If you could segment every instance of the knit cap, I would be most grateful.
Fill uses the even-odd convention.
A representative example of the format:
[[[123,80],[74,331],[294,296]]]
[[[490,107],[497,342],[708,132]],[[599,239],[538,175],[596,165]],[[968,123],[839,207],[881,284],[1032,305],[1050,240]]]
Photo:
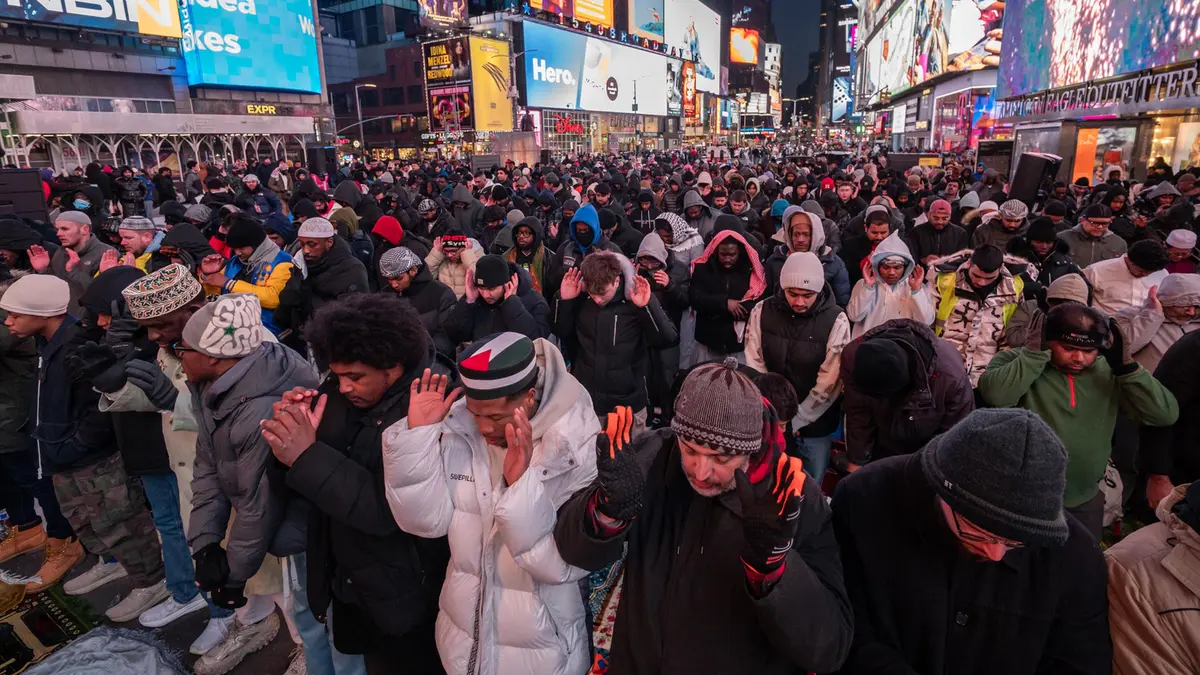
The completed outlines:
[[[53,317],[66,314],[70,298],[70,290],[67,282],[53,275],[31,274],[17,278],[0,298],[0,309],[15,314],[42,317]]]
[[[194,204],[187,207],[184,213],[184,218],[195,223],[208,223],[212,217],[212,210],[209,206],[201,204]]]
[[[248,185],[254,183],[252,184],[257,184],[260,182],[258,176],[253,173],[248,173],[242,178],[242,182]]]
[[[390,279],[399,277],[410,270],[421,266],[421,259],[413,251],[403,246],[396,246],[385,252],[381,257],[379,263],[380,272],[383,277]]]
[[[852,375],[855,386],[866,395],[876,397],[887,397],[899,392],[908,385],[910,378],[910,365],[907,351],[895,341],[884,337],[863,340],[855,354],[855,361]]]
[[[1176,248],[1191,249],[1195,248],[1197,241],[1197,236],[1195,232],[1185,229],[1177,229],[1170,232],[1166,238],[1166,242],[1168,246]]]
[[[1035,413],[1019,408],[977,409],[948,431],[932,439],[919,453],[922,469],[928,483],[953,511],[996,536],[1028,544],[1061,546],[1067,542],[1069,531],[1063,508],[1067,461],[1066,450],[1055,432]]]
[[[226,235],[225,242],[230,248],[257,247],[266,239],[265,230],[259,222],[252,218],[246,217],[234,219]]]
[[[1058,200],[1052,199],[1047,201],[1043,209],[1043,213],[1047,216],[1066,217],[1068,214],[1068,210],[1065,203]]]
[[[722,363],[706,363],[695,368],[687,376],[676,399],[671,427],[675,434],[683,439],[729,455],[750,455],[760,451],[763,439],[763,405],[761,393],[749,378],[739,371],[737,359],[728,356]]]
[[[797,252],[789,255],[784,263],[780,276],[780,286],[784,289],[800,289],[819,293],[824,288],[825,280],[823,267],[818,257],[813,252]]]
[[[183,265],[173,263],[132,283],[121,292],[133,319],[144,320],[160,317],[187,305],[202,295],[203,287],[195,276]]]
[[[1069,273],[1056,278],[1047,289],[1047,300],[1060,300],[1077,302],[1085,305],[1089,304],[1088,300],[1089,292],[1087,283],[1083,276],[1075,273]]]
[[[1054,242],[1057,238],[1057,230],[1053,222],[1048,217],[1039,217],[1030,222],[1030,226],[1026,234],[1027,240],[1031,242]]]
[[[534,384],[538,376],[534,344],[530,339],[518,333],[505,332],[487,336],[476,341],[461,354],[458,363],[460,377],[466,397],[476,400],[491,400],[507,397],[525,390]]]
[[[437,204],[431,199],[423,199],[418,205],[417,211],[420,216],[423,217],[437,210]]]
[[[249,293],[225,294],[196,311],[185,326],[182,335],[184,342],[193,349],[212,358],[233,359],[246,357],[255,352],[264,341],[265,330],[262,321],[262,310],[258,297]]]
[[[474,282],[477,288],[493,288],[502,286],[510,281],[512,274],[507,260],[498,255],[490,254],[480,258],[475,265],[474,274]]]
[[[442,245],[443,249],[466,249],[469,243],[468,239],[465,235],[455,230],[442,237]]]
[[[118,230],[141,231],[153,231],[158,229],[153,221],[143,216],[134,215],[125,218],[121,220],[118,226]]]
[[[66,222],[82,225],[86,225],[90,226],[92,223],[90,218],[87,214],[80,211],[63,211],[57,217],[54,223]]]
[[[298,231],[298,237],[321,239],[327,239],[336,236],[336,230],[330,221],[321,217],[309,217],[301,225]]]

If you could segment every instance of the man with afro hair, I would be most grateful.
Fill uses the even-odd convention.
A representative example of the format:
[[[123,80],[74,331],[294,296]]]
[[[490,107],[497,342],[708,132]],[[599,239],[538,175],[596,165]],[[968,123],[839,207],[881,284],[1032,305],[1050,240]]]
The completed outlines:
[[[307,600],[313,614],[323,622],[331,610],[337,615],[333,631],[334,646],[343,654],[363,654],[368,669],[402,662],[411,674],[442,673],[433,635],[438,599],[449,557],[447,538],[419,538],[399,529],[385,497],[381,441],[383,430],[407,416],[411,383],[433,364],[433,345],[419,317],[405,300],[378,294],[357,294],[319,308],[307,326],[306,335],[316,360],[331,372],[317,390],[293,389],[275,407],[273,419],[263,422],[264,434],[278,460],[289,467],[286,484],[312,504],[307,531]]]

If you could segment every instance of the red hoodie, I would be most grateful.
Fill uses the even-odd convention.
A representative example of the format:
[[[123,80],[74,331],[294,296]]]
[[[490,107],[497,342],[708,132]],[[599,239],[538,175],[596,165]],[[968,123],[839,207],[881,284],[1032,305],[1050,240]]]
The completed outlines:
[[[398,246],[404,237],[404,231],[402,225],[395,217],[386,215],[378,219],[372,231],[373,233],[378,234],[393,245]]]

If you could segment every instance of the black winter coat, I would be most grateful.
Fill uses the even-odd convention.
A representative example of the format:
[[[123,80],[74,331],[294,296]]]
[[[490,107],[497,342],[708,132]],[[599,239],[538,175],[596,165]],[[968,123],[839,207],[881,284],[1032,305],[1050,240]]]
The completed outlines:
[[[1056,239],[1054,248],[1046,258],[1042,259],[1035,253],[1024,236],[1011,238],[1007,246],[1008,252],[1021,257],[1030,262],[1038,270],[1037,284],[1043,288],[1047,288],[1055,280],[1067,274],[1077,274],[1082,276],[1083,272],[1072,260],[1067,242],[1061,239]]]
[[[407,290],[400,296],[411,304],[420,317],[436,348],[440,353],[454,357],[454,346],[446,334],[444,326],[455,307],[457,299],[453,290],[439,281],[434,279],[426,266],[422,265],[418,273]],[[383,292],[396,294],[389,285]]]
[[[466,295],[458,299],[453,310],[443,326],[453,347],[496,333],[510,331],[519,333],[531,339],[548,337],[550,333],[550,309],[544,297],[532,289],[532,279],[526,271],[510,263],[510,269],[518,275],[518,289],[515,295],[494,305],[489,304],[481,297],[474,302],[469,302]]]
[[[647,406],[646,379],[650,349],[667,348],[678,341],[678,332],[652,293],[649,305],[641,309],[625,296],[628,281],[623,278],[612,301],[601,307],[584,294],[570,300],[555,299],[553,331],[560,339],[572,343],[572,374],[591,395],[597,415],[602,415],[619,406],[629,406],[636,412]]]
[[[386,500],[382,461],[381,441],[384,430],[407,415],[411,381],[424,371],[425,365],[407,371],[375,406],[365,410],[355,407],[339,393],[336,376],[331,376],[319,388],[329,399],[315,442],[295,461],[286,474],[287,485],[312,503],[307,528],[307,584],[309,605],[318,620],[324,621],[331,599],[339,600],[339,616],[334,625],[334,641],[340,650],[355,653],[385,649],[389,640],[423,629],[432,634],[431,626],[437,615],[437,602],[449,559],[447,538],[425,539],[408,534],[398,527]]]
[[[689,289],[690,304],[696,314],[695,340],[716,352],[728,354],[744,351],[744,331],[740,340],[734,328],[736,319],[728,310],[727,300],[739,300],[746,311],[746,320],[754,306],[761,300],[761,296],[743,300],[749,289],[751,276],[753,271],[744,249],[738,263],[731,269],[727,270],[721,266],[715,253],[706,262],[695,264]]]
[[[624,222],[622,214],[617,226],[611,233],[607,235],[611,242],[619,248],[621,253],[631,260],[635,259],[642,240],[645,235],[632,226]]]
[[[333,247],[317,260],[307,262],[307,276],[302,276],[298,270],[294,270],[291,278],[280,295],[280,303],[274,313],[277,326],[299,332],[307,321],[324,305],[348,294],[369,292],[369,285],[365,266],[353,255],[349,246],[341,237],[335,236]]]
[[[663,212],[652,204],[648,210],[644,210],[640,208],[640,204],[635,206],[629,217],[630,225],[643,235],[649,234],[655,231],[654,222]]]
[[[588,508],[597,487],[580,491],[560,509],[554,538],[566,563],[594,571],[620,559],[627,543],[624,583],[609,660],[610,672],[625,675],[690,675],[696,673],[774,675],[835,671],[845,658],[853,634],[853,621],[830,520],[830,510],[812,478],[804,479],[802,508],[793,547],[786,555],[782,576],[761,598],[750,594],[740,556],[744,535],[739,498],[732,491],[715,498],[700,497],[685,478],[674,433],[667,429],[641,434],[628,448],[648,469],[643,509],[634,521],[615,537],[598,537]]]
[[[925,257],[932,255],[938,257],[944,257],[972,247],[965,229],[952,223],[939,230],[935,229],[930,223],[926,222],[915,226],[908,230],[905,240],[914,259],[921,264]]]
[[[1200,330],[1185,335],[1168,349],[1154,372],[1154,377],[1176,397],[1180,410],[1178,421],[1173,425],[1162,427],[1141,426],[1140,457],[1145,473],[1169,476],[1175,486],[1200,480],[1200,454],[1197,450],[1196,439],[1200,438],[1200,348]]]
[[[1110,672],[1112,656],[1107,609],[1107,573],[1101,551],[1085,528],[1068,513],[1070,537],[1064,548],[1032,547],[1010,551],[1000,562],[987,562],[966,552],[948,526],[933,489],[925,479],[919,454],[889,458],[870,464],[840,482],[832,500],[833,521],[855,618],[854,648],[840,672],[844,675],[909,674],[934,675],[1102,675]]]
[[[829,336],[839,315],[844,314],[836,301],[831,287],[827,283],[812,307],[803,315],[797,314],[788,304],[782,289],[763,301],[760,322],[762,356],[768,372],[779,374],[791,383],[796,392],[809,393],[817,382],[817,377],[826,357]],[[822,416],[803,428],[791,430],[805,437],[825,437],[835,433],[840,421],[841,409],[836,400]]]
[[[63,323],[48,342],[38,337],[40,364],[34,402],[33,433],[46,473],[62,473],[92,464],[112,455],[118,448],[110,414],[98,410],[99,395],[88,382],[76,381],[67,365],[71,344],[79,327],[75,318],[67,314]]]

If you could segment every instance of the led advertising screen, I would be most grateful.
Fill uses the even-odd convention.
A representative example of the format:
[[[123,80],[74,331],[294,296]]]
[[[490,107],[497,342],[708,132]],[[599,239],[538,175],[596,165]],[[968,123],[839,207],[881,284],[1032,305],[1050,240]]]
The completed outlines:
[[[987,67],[999,66],[1002,48],[1003,27],[1006,3],[999,0],[954,0],[947,24],[948,50],[951,56],[946,69],[951,72],[977,70]]]
[[[470,96],[471,90],[470,86],[464,84],[429,88],[428,93],[430,131],[434,132],[457,131],[468,130],[474,128],[474,119]]]
[[[760,36],[757,30],[735,27],[730,30],[730,63],[757,65],[758,61],[760,41]]]
[[[696,80],[694,63],[690,61],[682,61],[682,87],[683,113],[686,118],[695,118],[698,114]]]
[[[529,6],[536,10],[549,12],[575,18],[582,22],[590,22],[609,27],[613,26],[614,0],[529,0]]]
[[[509,43],[504,41],[470,36],[470,61],[475,129],[500,132],[512,130],[512,104],[508,96],[510,84]]]
[[[683,79],[683,62],[675,59],[668,59],[667,66],[667,114],[671,116],[677,116],[683,113],[683,93],[682,89]]]
[[[876,28],[880,26],[888,13],[896,4],[896,0],[859,0],[859,23],[864,36],[870,36]]]
[[[748,28],[761,31],[765,29],[770,16],[762,0],[733,0],[731,15],[731,27],[736,27]]]
[[[177,38],[182,37],[178,4],[176,0],[25,0],[0,0],[0,19],[13,19],[122,32],[135,33],[151,36]]]
[[[916,15],[913,9],[914,0],[904,0],[901,7],[894,13],[889,21],[867,42],[857,61],[861,85],[858,89],[859,95],[869,104],[877,104],[883,91],[889,91],[893,95],[910,87],[909,69],[914,61],[916,38],[915,21]]]
[[[321,77],[312,10],[309,0],[273,0],[269,2],[198,0],[182,0],[179,7],[182,33],[181,45],[184,53],[189,85],[236,87],[316,93],[321,93]]]
[[[467,0],[418,0],[420,23],[424,27],[437,28],[465,22],[467,17]]]
[[[440,41],[423,43],[424,77],[427,85],[432,86],[443,84],[468,81],[471,79],[470,48],[466,36]]]
[[[845,120],[853,109],[853,102],[849,77],[838,77],[833,79],[832,87],[833,91],[831,117],[831,122],[835,123],[840,122]]]
[[[661,43],[664,39],[664,0],[628,0],[628,31],[631,35]]]
[[[681,59],[695,61],[698,90],[714,94],[720,94],[720,78],[722,29],[720,15],[704,6],[699,0],[665,0],[665,43]]]
[[[632,113],[635,100],[640,114],[664,116],[668,114],[668,65],[673,59],[576,32],[554,28],[532,21],[524,21],[524,68],[527,102],[530,107],[572,109],[605,112]]]
[[[1167,2],[1161,0],[1083,1],[1079,0],[1009,0],[1006,9],[998,97],[1003,98],[1052,89],[1200,58],[1200,4],[1194,0]]]

